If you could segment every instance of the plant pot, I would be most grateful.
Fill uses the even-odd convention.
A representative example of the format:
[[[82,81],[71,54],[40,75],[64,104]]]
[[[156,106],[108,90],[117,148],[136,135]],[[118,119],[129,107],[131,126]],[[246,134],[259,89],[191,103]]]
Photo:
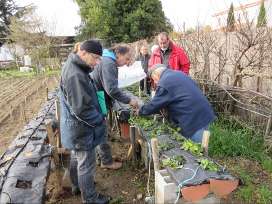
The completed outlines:
[[[120,124],[121,138],[127,141],[131,140],[130,139],[130,128],[129,123],[125,122],[124,124],[123,122],[121,123]]]

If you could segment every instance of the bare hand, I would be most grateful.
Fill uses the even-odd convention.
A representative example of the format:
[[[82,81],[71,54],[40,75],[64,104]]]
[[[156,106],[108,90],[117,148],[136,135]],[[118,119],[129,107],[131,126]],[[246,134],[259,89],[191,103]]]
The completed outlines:
[[[129,103],[129,105],[133,107],[135,109],[137,109],[139,106],[138,102],[136,101],[138,100],[132,99],[131,99]]]

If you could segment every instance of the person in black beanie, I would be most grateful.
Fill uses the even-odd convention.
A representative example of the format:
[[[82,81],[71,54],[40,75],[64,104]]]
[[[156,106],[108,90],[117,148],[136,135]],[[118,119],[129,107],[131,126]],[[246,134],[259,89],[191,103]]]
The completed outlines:
[[[98,41],[88,40],[80,44],[75,52],[71,53],[68,58],[62,69],[60,87],[60,124],[61,140],[63,147],[71,151],[70,165],[69,169],[72,186],[72,191],[73,195],[81,193],[82,203],[95,203],[104,204],[109,203],[109,199],[107,196],[97,193],[95,189],[94,178],[96,165],[95,158],[95,147],[101,143],[105,143],[106,127],[105,119],[101,111],[97,97],[95,88],[90,78],[89,74],[92,70],[94,66],[101,62],[102,46]]]

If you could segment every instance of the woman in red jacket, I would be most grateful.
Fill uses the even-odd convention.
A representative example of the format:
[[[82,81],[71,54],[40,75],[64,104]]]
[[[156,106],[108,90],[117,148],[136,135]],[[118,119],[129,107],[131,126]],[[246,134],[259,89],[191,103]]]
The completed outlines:
[[[158,48],[153,52],[149,61],[149,67],[151,67],[156,64],[163,64],[172,69],[184,72],[187,75],[189,75],[190,62],[186,54],[182,48],[176,45],[170,40],[168,34],[165,32],[163,32],[158,35],[158,40],[159,48]]]

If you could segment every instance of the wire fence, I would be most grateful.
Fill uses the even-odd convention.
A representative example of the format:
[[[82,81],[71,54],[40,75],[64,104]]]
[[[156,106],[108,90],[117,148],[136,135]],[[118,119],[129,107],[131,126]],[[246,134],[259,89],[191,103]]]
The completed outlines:
[[[251,129],[263,135],[269,147],[272,148],[272,133],[271,129],[272,123],[272,98],[257,92],[237,87],[233,87],[220,85],[213,81],[202,79],[196,79],[198,84],[213,106],[217,114],[221,114],[225,117],[228,117],[234,119],[239,122]]]

